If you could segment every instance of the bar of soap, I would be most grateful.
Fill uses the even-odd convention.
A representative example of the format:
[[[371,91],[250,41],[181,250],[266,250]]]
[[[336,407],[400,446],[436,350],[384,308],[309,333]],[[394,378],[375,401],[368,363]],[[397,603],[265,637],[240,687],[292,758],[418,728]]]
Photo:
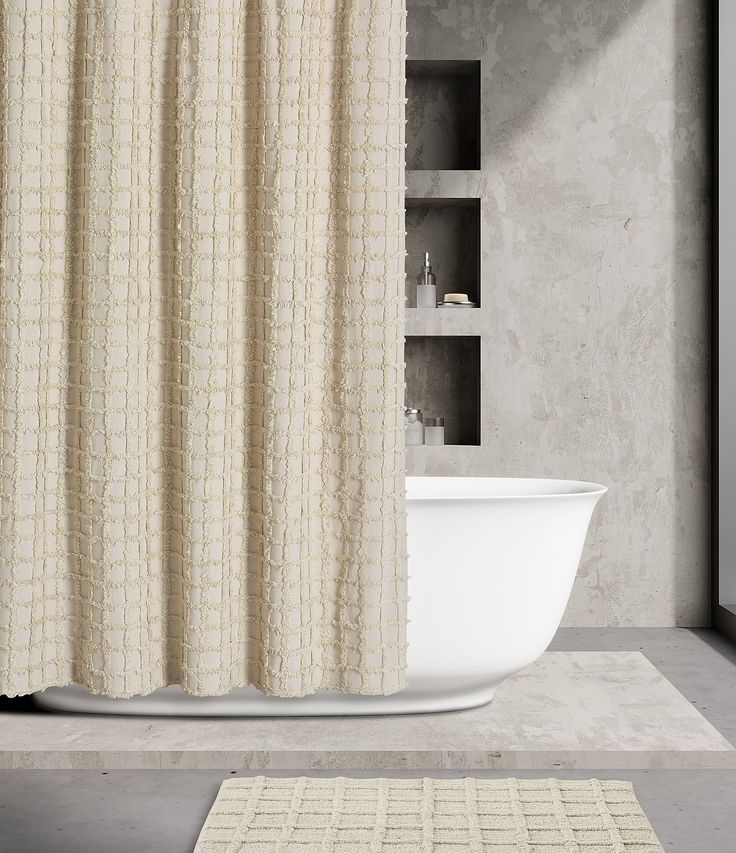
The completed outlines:
[[[468,295],[464,293],[447,293],[444,297],[444,302],[469,302]]]

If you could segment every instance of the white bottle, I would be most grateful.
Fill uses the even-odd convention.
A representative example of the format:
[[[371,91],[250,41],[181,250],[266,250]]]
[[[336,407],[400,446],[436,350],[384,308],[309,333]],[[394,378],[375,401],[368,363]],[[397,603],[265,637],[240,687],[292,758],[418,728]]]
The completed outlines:
[[[436,282],[436,277],[432,270],[428,251],[424,256],[423,268],[418,277],[416,300],[417,308],[437,308]]]
[[[424,422],[424,443],[429,446],[443,446],[445,442],[444,435],[445,428],[444,425],[444,418],[440,417],[427,417]]]
[[[422,419],[422,414],[420,410],[412,407],[405,407],[405,446],[419,446],[424,444],[424,425]]]

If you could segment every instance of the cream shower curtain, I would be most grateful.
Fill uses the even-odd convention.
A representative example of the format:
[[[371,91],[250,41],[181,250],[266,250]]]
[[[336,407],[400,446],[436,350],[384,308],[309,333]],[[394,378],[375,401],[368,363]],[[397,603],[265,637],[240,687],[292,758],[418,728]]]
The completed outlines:
[[[405,536],[403,467],[404,55],[405,11],[400,0],[0,0],[0,256],[0,440],[0,693],[20,694],[75,681],[110,696],[141,695],[173,682],[196,694],[216,695],[249,683],[272,695],[297,696],[323,689],[379,694],[402,688],[405,656]]]

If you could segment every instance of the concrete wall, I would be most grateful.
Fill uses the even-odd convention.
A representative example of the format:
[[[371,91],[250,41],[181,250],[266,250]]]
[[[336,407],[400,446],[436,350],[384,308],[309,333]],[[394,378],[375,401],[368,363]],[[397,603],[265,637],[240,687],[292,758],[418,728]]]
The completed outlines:
[[[567,625],[701,626],[708,623],[708,313],[707,2],[696,0],[409,0],[408,53],[411,59],[481,59],[482,106],[481,171],[408,172],[409,196],[480,196],[483,327],[481,445],[414,459],[415,473],[582,477],[607,484],[611,490],[597,511],[565,621]]]

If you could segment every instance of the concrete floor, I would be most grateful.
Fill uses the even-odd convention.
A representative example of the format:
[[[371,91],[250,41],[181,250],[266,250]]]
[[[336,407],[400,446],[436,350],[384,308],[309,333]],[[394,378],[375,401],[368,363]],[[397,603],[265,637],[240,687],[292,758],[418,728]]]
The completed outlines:
[[[5,853],[47,853],[190,853],[223,778],[247,774],[200,770],[130,771],[69,771],[13,770],[0,772],[0,849]],[[616,772],[558,771],[555,776],[562,779],[630,779],[640,802],[667,853],[733,853],[736,822],[734,815],[736,770],[645,771]],[[471,774],[477,778],[508,778],[508,771],[478,771]],[[368,776],[368,772],[309,772],[298,775],[323,776],[331,775]],[[516,778],[545,778],[551,774],[532,771],[514,771]],[[449,771],[432,773],[435,778],[458,778],[466,774]],[[384,776],[407,778],[429,774],[384,772]],[[297,775],[283,772],[270,775]]]
[[[223,778],[236,774],[236,767],[219,770],[10,770],[0,772],[0,852],[5,853],[128,853],[134,851],[164,853],[189,853]],[[626,650],[643,652],[728,740],[736,741],[736,650],[712,632],[662,629],[561,629],[551,648],[557,650]],[[553,774],[560,778],[616,778],[632,780],[640,801],[667,853],[733,853],[736,830],[736,770],[647,770],[567,771],[560,769]],[[550,776],[550,771],[503,771],[474,771],[473,776],[499,779],[511,775],[526,778]],[[405,776],[428,775],[447,778],[468,775],[458,771],[416,772],[406,771],[382,771],[382,775]],[[365,772],[342,773],[338,770],[310,771],[308,775],[377,775]],[[282,771],[274,775],[300,775]]]

